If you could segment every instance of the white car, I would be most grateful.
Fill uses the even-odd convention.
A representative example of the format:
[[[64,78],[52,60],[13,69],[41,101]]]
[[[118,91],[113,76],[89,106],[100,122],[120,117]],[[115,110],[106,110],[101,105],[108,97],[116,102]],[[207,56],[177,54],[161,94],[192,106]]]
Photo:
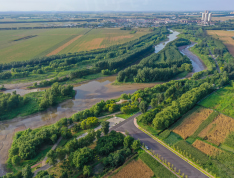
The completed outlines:
[[[149,149],[148,146],[146,146],[144,147],[148,150]]]

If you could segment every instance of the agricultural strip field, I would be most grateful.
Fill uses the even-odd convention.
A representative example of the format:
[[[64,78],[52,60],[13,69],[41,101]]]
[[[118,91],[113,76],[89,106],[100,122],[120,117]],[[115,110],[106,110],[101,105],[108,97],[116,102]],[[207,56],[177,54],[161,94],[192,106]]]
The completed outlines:
[[[226,138],[230,133],[234,131],[234,119],[226,116],[222,114],[219,114],[217,118],[204,129],[198,136],[218,146],[225,141]]]
[[[130,32],[125,30],[113,29],[109,29],[106,28],[102,29],[93,29],[88,33],[83,36],[78,40],[73,43],[61,51],[60,50],[59,54],[63,54],[71,52],[71,53],[75,52],[92,50],[93,49],[103,48],[118,44],[122,44],[131,41],[149,33],[149,30],[147,29],[144,31],[139,31],[134,34],[130,34]]]
[[[234,39],[232,38],[234,35],[234,31],[230,31],[218,30],[208,30],[207,33],[215,38],[219,38],[225,45],[228,49],[229,51],[232,55],[233,57],[234,55]]]
[[[60,29],[46,29],[24,30],[4,30],[0,31],[0,63],[8,63],[14,61],[23,61],[38,57],[42,57],[48,55],[63,54],[72,52],[85,51],[100,48],[108,47],[113,45],[120,44],[136,39],[145,34],[149,33],[149,29],[145,29],[145,31],[140,31],[134,34],[132,34],[128,31],[116,29],[99,29],[77,28],[64,28]],[[35,36],[35,37],[17,41],[13,41],[15,40],[29,36]]]
[[[139,159],[137,161],[135,160],[132,161],[128,164],[116,174],[113,176],[111,177],[114,178],[125,178],[129,177],[140,178],[149,178],[153,177],[154,173],[150,168]]]
[[[198,129],[200,124],[205,120],[208,118],[208,117],[213,111],[209,109],[207,109],[200,107],[196,107],[194,111],[188,115],[187,114],[184,118],[180,119],[184,121],[172,131],[178,134],[184,139],[188,138],[189,136],[193,135],[194,132]]]
[[[227,86],[215,92],[199,103],[199,105],[204,106],[204,107],[214,109],[222,113],[231,117],[234,117],[234,109],[233,111],[234,105],[234,91],[233,87],[229,86]]]
[[[84,34],[85,32],[89,30],[90,29],[85,29],[79,28],[77,29],[48,29],[28,30],[24,30],[0,31],[0,54],[1,56],[0,63],[8,63],[13,61],[17,61],[28,60],[37,57],[41,57],[54,50],[57,48],[67,42],[67,38],[70,42],[70,38],[76,36]],[[16,41],[13,40],[18,39],[30,35],[37,35],[36,37],[24,40]],[[52,51],[48,51],[49,48]],[[58,45],[59,43],[58,47],[55,45]],[[53,48],[56,47],[55,49]]]
[[[221,152],[221,150],[211,145],[200,140],[196,140],[192,145],[196,148],[203,152],[204,153],[210,156],[215,156]]]

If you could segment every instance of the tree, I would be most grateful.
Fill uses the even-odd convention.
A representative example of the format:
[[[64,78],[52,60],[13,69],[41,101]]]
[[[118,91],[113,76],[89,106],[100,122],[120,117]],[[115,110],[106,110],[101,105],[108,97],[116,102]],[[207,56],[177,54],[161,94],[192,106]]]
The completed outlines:
[[[15,165],[19,165],[19,164],[21,160],[19,156],[17,155],[16,155],[12,157],[12,164]]]
[[[68,139],[72,137],[72,135],[71,130],[66,127],[63,127],[61,130],[61,136],[66,139]]]
[[[132,144],[134,140],[134,138],[130,136],[127,136],[124,138],[124,142],[123,143],[125,148],[130,148],[130,147]]]
[[[55,151],[54,150],[50,150],[47,154],[48,160],[50,165],[55,165],[57,162],[57,155]]]
[[[56,151],[57,158],[61,161],[63,161],[65,159],[66,155],[66,150],[61,148],[57,148]]]
[[[66,171],[65,172],[64,171],[60,177],[61,178],[68,178],[68,175]]]
[[[83,169],[83,175],[88,176],[90,176],[92,172],[92,170],[90,166],[85,165]]]
[[[100,129],[96,131],[96,139],[98,140],[101,136],[102,131]]]
[[[85,165],[91,161],[92,161],[94,157],[93,154],[93,150],[89,148],[85,147],[83,148],[82,148],[78,150],[72,155],[73,159],[71,160],[73,160],[73,164],[79,169],[82,169],[84,166]]]
[[[109,133],[109,122],[105,121],[101,123],[101,127],[102,126],[101,130],[105,136],[106,135]]]
[[[78,132],[81,128],[81,123],[79,123],[75,124],[72,128],[73,133],[74,132]]]
[[[4,178],[14,178],[13,174],[12,173],[8,173],[4,176],[2,177]]]
[[[152,100],[151,98],[151,106],[154,108],[158,106],[158,99],[157,98],[153,98]]]
[[[132,149],[134,150],[138,150],[141,146],[141,144],[139,140],[134,140],[131,146]]]
[[[51,137],[51,139],[54,145],[56,143],[57,139],[57,135],[55,134],[54,133]]]
[[[23,168],[22,173],[23,178],[32,178],[34,174],[32,173],[31,168],[29,165],[27,165]]]
[[[148,107],[148,106],[147,102],[143,101],[142,100],[139,106],[140,111],[143,113],[145,113],[147,111]]]
[[[45,178],[43,177],[49,175],[48,171],[44,170],[39,171],[36,175],[35,178]]]

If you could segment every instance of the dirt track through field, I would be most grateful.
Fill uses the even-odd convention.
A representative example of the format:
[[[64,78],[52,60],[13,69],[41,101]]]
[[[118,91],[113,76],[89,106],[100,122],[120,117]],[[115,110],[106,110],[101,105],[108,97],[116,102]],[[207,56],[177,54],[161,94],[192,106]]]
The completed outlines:
[[[57,54],[65,48],[80,38],[82,35],[80,35],[73,38],[73,39],[61,46],[55,50],[45,56],[57,55],[55,54]]]

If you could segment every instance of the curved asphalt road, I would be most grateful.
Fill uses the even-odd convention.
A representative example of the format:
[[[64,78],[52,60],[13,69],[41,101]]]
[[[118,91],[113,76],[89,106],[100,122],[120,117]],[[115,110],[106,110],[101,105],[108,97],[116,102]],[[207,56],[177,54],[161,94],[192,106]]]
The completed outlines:
[[[127,131],[134,139],[138,139],[143,143],[149,147],[149,149],[151,149],[157,154],[161,155],[161,156],[172,164],[179,170],[190,178],[206,178],[208,177],[185,161],[175,154],[166,148],[149,136],[137,128],[134,124],[134,118],[140,115],[142,113],[138,113],[133,116],[117,125],[111,128],[110,131],[113,130],[117,131],[126,132]]]

